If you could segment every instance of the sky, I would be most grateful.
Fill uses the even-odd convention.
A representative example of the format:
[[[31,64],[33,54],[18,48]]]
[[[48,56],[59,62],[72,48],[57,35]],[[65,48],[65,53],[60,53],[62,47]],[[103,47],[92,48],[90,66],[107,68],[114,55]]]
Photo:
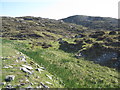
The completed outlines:
[[[119,0],[0,0],[0,16],[10,16],[14,17],[25,16],[33,16],[47,18],[56,19],[60,19],[75,15],[81,15],[94,16],[109,17],[118,18],[118,4]]]

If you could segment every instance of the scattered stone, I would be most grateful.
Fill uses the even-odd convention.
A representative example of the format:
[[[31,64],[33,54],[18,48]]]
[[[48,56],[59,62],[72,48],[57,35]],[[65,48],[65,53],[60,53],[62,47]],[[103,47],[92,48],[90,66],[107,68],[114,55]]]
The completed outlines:
[[[5,81],[8,82],[12,81],[16,78],[15,77],[14,75],[8,75],[7,77],[6,75]]]
[[[19,69],[26,73],[32,74],[32,72],[27,69],[28,68],[22,67]]]

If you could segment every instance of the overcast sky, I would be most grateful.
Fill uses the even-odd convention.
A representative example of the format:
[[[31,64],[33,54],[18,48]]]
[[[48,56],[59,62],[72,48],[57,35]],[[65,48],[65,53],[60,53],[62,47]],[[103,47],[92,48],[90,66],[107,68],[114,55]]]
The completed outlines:
[[[1,0],[0,3],[0,16],[14,16],[12,17],[21,16],[36,16],[45,18],[58,19],[59,19],[74,15],[81,15],[94,16],[109,17],[118,18],[118,1],[120,0]]]

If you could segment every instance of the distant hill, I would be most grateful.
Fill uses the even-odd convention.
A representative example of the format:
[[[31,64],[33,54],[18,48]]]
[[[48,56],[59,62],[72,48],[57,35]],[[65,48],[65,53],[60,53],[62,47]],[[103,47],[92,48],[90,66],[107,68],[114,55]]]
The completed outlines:
[[[74,23],[80,25],[82,25],[91,29],[97,29],[112,30],[117,30],[118,24],[118,20],[114,18],[106,17],[95,17],[89,16],[77,15],[73,15],[75,16],[71,16],[66,18],[60,19],[63,20],[65,22],[70,23]]]

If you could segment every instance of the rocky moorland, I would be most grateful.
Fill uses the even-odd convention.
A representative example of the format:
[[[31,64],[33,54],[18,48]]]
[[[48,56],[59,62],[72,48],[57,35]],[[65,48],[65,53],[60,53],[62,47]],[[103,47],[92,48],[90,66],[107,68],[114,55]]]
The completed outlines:
[[[120,88],[119,83],[120,77],[119,79],[120,63],[120,33],[118,25],[118,20],[113,18],[100,17],[96,17],[76,15],[66,18],[58,20],[51,19],[45,18],[28,16],[22,17],[2,17],[2,28],[0,38],[2,55],[0,55],[0,58],[2,62],[2,81],[0,84],[0,88]]]

